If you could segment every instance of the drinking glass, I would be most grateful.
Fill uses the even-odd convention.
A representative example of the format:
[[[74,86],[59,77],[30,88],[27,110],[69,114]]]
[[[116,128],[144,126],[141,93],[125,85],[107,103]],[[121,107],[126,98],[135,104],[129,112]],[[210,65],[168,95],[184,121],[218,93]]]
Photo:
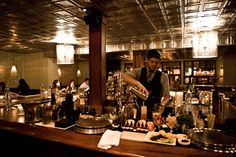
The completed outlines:
[[[167,124],[170,128],[170,132],[173,133],[173,127],[175,127],[177,121],[176,120],[176,116],[170,116],[170,115],[166,118]]]
[[[210,114],[207,115],[208,128],[214,129],[215,119],[215,114],[210,113]]]
[[[197,121],[199,113],[198,105],[192,105],[192,114],[194,122],[194,126],[196,127],[197,123]]]
[[[164,123],[164,117],[162,117],[161,113],[155,112],[153,114],[152,112],[153,120],[154,124],[158,126],[158,130],[159,132],[161,127]]]

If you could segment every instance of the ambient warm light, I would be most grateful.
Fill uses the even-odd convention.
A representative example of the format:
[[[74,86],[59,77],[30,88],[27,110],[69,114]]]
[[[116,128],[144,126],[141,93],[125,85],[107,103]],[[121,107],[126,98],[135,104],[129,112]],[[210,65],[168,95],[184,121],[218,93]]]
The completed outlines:
[[[81,71],[79,70],[77,70],[77,77],[81,77]]]
[[[58,76],[61,77],[62,73],[60,68],[58,68]]]
[[[222,68],[220,68],[219,75],[221,77],[225,76],[224,75],[224,69]]]
[[[60,45],[56,45],[57,60],[57,64],[74,64],[74,54],[75,52],[74,47],[73,45],[59,44]]]
[[[73,29],[71,29],[67,31],[66,32],[62,30],[57,32],[57,33],[56,37],[52,40],[49,41],[52,42],[64,44],[77,44],[79,43],[75,38],[73,31]]]
[[[218,56],[218,33],[215,31],[208,31],[206,32],[201,32],[197,33],[193,36],[192,43],[193,41],[193,46],[192,57],[195,58],[213,58]]]
[[[16,77],[17,75],[17,70],[15,65],[14,64],[11,68],[11,75],[12,77]]]

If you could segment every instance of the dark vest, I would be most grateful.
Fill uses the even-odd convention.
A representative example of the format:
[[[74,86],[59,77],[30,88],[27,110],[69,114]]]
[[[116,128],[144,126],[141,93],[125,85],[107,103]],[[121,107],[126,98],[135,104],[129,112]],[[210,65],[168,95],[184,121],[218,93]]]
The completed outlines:
[[[145,104],[148,108],[148,110],[151,110],[154,105],[155,104],[159,105],[161,100],[161,91],[162,87],[161,82],[161,74],[163,73],[158,70],[156,72],[153,78],[149,83],[147,80],[147,69],[148,68],[144,67],[142,68],[141,69],[141,74],[139,80],[140,82],[149,92],[150,93],[148,98],[145,102]]]

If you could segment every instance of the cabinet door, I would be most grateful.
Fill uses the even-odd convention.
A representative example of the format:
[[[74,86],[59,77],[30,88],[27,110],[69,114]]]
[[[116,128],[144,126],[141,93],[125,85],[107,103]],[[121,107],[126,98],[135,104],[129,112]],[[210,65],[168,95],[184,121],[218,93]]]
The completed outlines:
[[[191,77],[193,74],[193,68],[192,61],[185,61],[184,64],[184,77],[185,75],[184,80],[184,84],[188,84],[191,83]]]
[[[167,71],[169,79],[169,83],[171,87],[174,86],[179,85],[177,84],[181,84],[181,62],[179,61],[163,61],[165,62],[161,62],[161,65],[162,71]]]
[[[216,69],[216,61],[214,60],[195,60],[191,61],[185,61],[184,64],[184,83],[187,84],[191,83],[192,84],[213,84],[214,79],[216,75],[215,73]]]

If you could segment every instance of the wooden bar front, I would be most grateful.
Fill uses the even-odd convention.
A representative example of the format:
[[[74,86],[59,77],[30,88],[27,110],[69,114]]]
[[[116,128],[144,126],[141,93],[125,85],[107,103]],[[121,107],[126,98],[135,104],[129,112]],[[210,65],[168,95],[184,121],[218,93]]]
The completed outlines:
[[[121,139],[118,147],[113,147],[110,149],[106,150],[98,148],[97,145],[102,135],[90,135],[80,134],[76,132],[72,129],[68,130],[62,130],[54,128],[49,128],[41,126],[31,125],[26,124],[22,123],[11,122],[0,120],[0,140],[1,154],[6,154],[9,156],[16,154],[20,156],[32,156],[36,157],[49,156],[62,156],[66,157],[91,156],[131,156],[135,157],[139,156],[162,157],[197,157],[201,156],[208,157],[227,157],[234,156],[231,154],[217,153],[197,148],[190,146],[189,147],[183,146],[170,146],[148,143],[125,140]]]

